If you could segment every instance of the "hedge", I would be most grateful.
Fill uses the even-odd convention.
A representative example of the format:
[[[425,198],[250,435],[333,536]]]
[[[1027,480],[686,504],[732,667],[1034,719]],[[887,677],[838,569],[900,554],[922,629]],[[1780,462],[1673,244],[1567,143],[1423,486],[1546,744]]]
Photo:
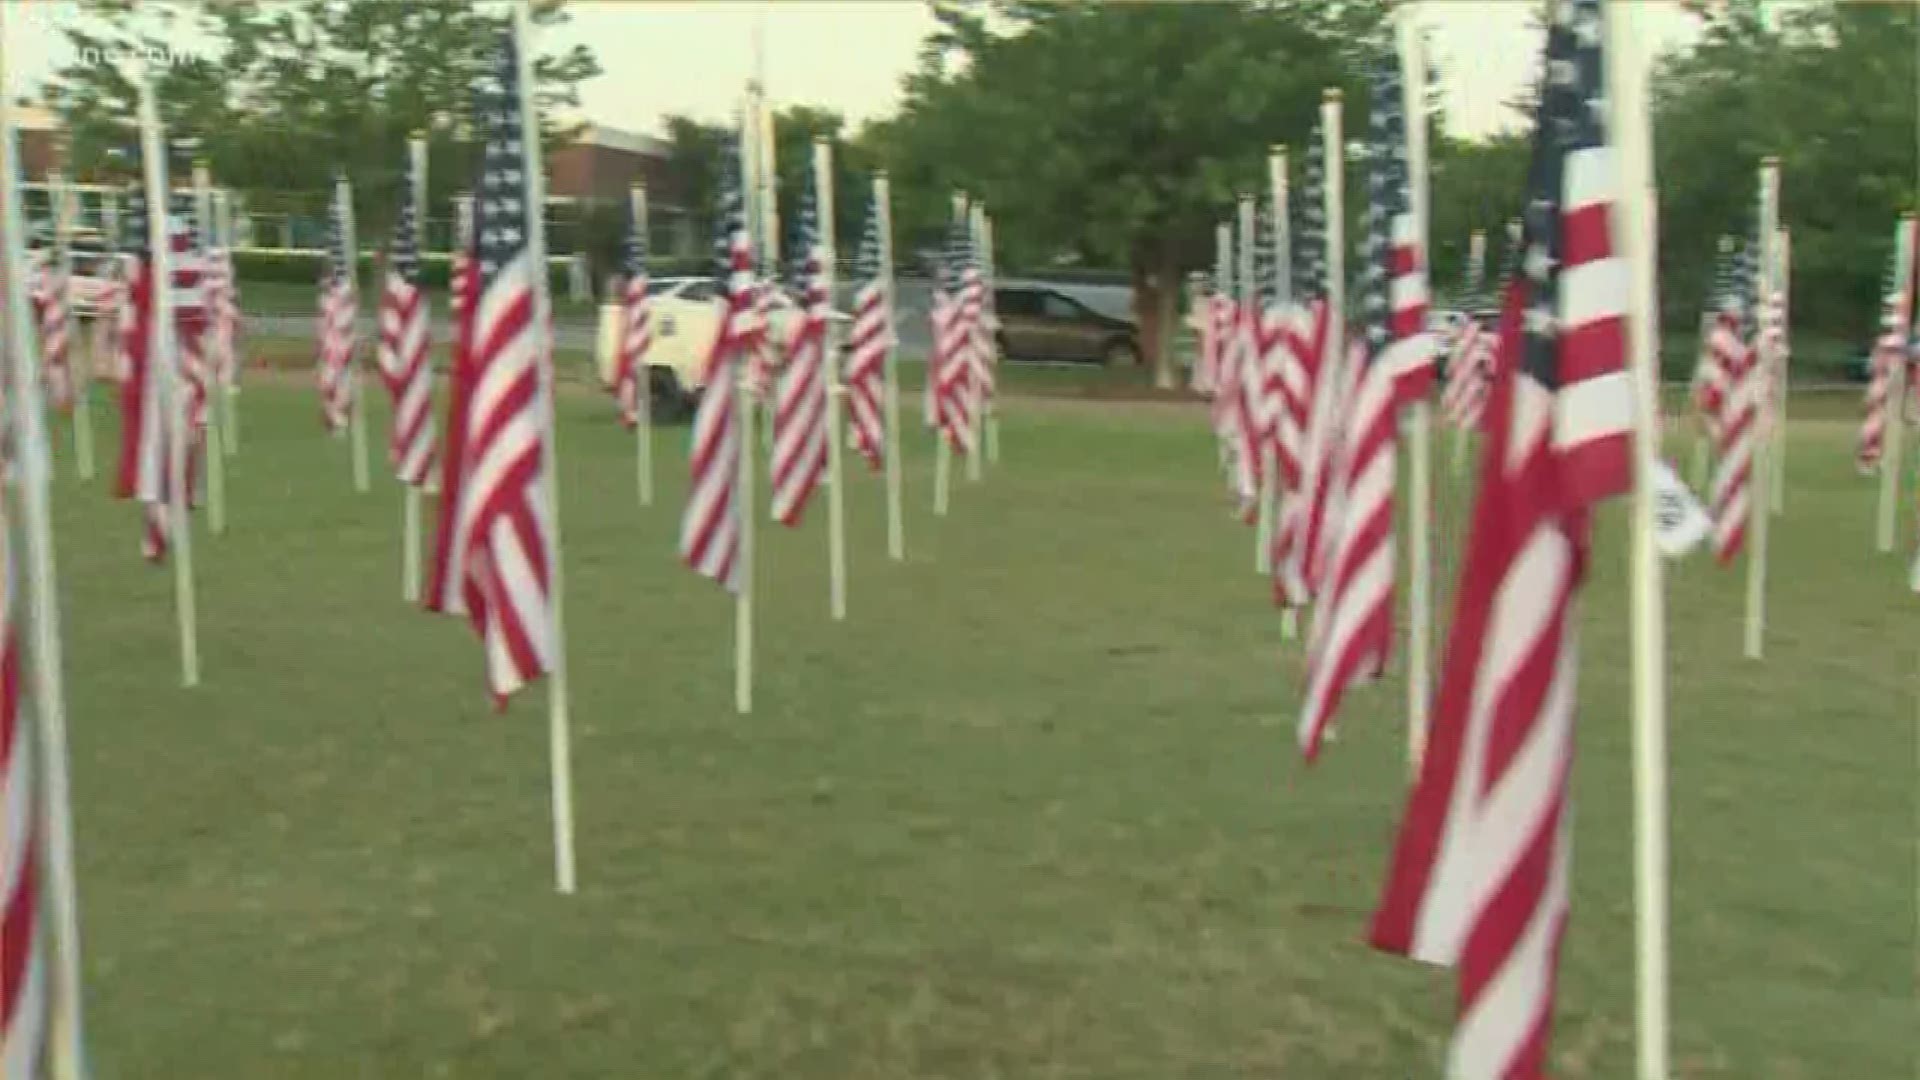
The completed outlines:
[[[248,281],[300,284],[312,284],[319,279],[323,256],[318,252],[283,250],[236,250],[233,257],[236,274],[244,286]],[[712,261],[704,258],[655,259],[650,266],[655,277],[686,276],[711,273]],[[444,288],[448,286],[449,258],[445,253],[422,253],[419,280],[428,288]],[[549,285],[558,295],[565,295],[568,285],[568,269],[564,263],[549,263]],[[362,253],[359,258],[360,281],[372,282],[378,267],[373,253]]]

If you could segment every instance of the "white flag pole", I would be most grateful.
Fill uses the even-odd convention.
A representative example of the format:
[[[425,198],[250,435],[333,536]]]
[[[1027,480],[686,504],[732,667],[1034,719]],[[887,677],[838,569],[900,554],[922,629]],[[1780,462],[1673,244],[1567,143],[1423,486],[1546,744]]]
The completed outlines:
[[[1233,241],[1233,224],[1223,221],[1215,224],[1215,258],[1213,292],[1216,298],[1230,298],[1235,295]],[[1216,363],[1216,369],[1208,375],[1211,381],[1209,391],[1216,396],[1227,390],[1219,382],[1224,363]],[[1216,342],[1215,352],[1217,361],[1224,358],[1229,347],[1229,339]],[[1225,443],[1217,447],[1224,463],[1229,448]],[[1219,330],[1211,318],[1207,325],[1213,328],[1211,332],[1218,334]]]
[[[1879,552],[1888,553],[1894,551],[1897,532],[1897,515],[1903,456],[1903,438],[1905,425],[1906,365],[1896,360],[1887,374],[1887,398],[1883,453],[1879,468],[1881,485],[1876,528],[1876,545]],[[1919,271],[1920,251],[1916,250],[1916,227],[1914,212],[1907,212],[1901,216],[1895,237],[1896,263],[1896,297],[1910,297],[1913,292],[1913,276]],[[1911,318],[1914,312],[1906,311],[1906,317]],[[1903,308],[1906,302],[1902,300],[1897,303]]]
[[[968,408],[972,417],[973,442],[967,457],[967,478],[971,483],[982,479],[988,429],[991,423],[988,413],[991,406],[980,377],[969,376]],[[968,205],[964,221],[980,287],[986,290],[988,277],[981,245],[985,207],[976,201]],[[970,330],[967,343],[969,362],[984,366],[989,362],[987,357],[974,355],[974,350],[980,343]],[[975,317],[985,320],[988,299],[983,295],[981,306]]]
[[[1255,566],[1257,574],[1270,576],[1272,571],[1271,547],[1279,485],[1277,473],[1278,461],[1271,438],[1262,438],[1261,443],[1261,482],[1257,512]],[[1286,191],[1286,151],[1283,146],[1269,146],[1267,161],[1268,171],[1268,206],[1271,234],[1275,239],[1275,271],[1280,280],[1280,295],[1286,296],[1287,235],[1285,215]],[[1263,357],[1260,373],[1263,382],[1275,374],[1266,367]],[[1278,425],[1279,417],[1262,415],[1263,422]],[[1264,410],[1267,399],[1263,388],[1259,399]],[[1265,305],[1270,298],[1256,297],[1256,302]]]
[[[363,397],[360,391],[356,355],[350,355],[341,376],[346,381],[350,398],[348,422],[353,483],[356,492],[365,493],[370,490],[370,481]],[[358,288],[358,251],[351,185],[345,175],[337,178],[335,190],[336,209],[341,225],[346,277],[353,321],[358,324],[360,295]],[[360,351],[356,343],[355,354]],[[357,330],[354,339],[357,344]]]
[[[833,620],[846,619],[847,561],[844,512],[843,431],[842,419],[844,387],[841,382],[839,344],[843,334],[840,324],[831,316],[836,313],[837,247],[832,145],[826,137],[816,137],[813,142],[812,168],[817,201],[816,209],[822,264],[829,316],[823,345],[828,394],[827,409],[830,611]]]
[[[1264,402],[1264,370],[1254,334],[1248,332],[1249,320],[1259,320],[1258,308],[1262,301],[1255,279],[1255,251],[1257,242],[1258,212],[1257,195],[1242,191],[1236,198],[1236,297],[1240,306],[1240,319],[1236,320],[1235,336],[1243,342],[1243,351],[1238,372],[1240,385],[1232,389],[1244,403],[1251,394],[1255,403]],[[1257,471],[1254,495],[1256,515],[1255,542],[1255,566],[1258,573],[1264,561],[1261,522],[1269,517],[1266,510],[1270,456],[1264,439],[1254,439],[1252,443],[1255,459],[1248,467]],[[1249,416],[1257,430],[1260,418],[1257,411]]]
[[[1293,299],[1291,253],[1290,189],[1287,148],[1281,144],[1270,147],[1268,159],[1269,205],[1276,250],[1275,254],[1278,285],[1278,317],[1288,319]],[[1263,473],[1268,479],[1262,496],[1260,525],[1263,536],[1259,566],[1268,575],[1273,574],[1271,543],[1281,501],[1286,496],[1279,477],[1277,452],[1269,445]],[[1298,610],[1289,604],[1281,611],[1281,635],[1283,640],[1295,640],[1298,635]],[[1269,423],[1279,424],[1279,417],[1268,417]]]
[[[228,457],[237,456],[239,446],[238,375],[242,359],[237,353],[238,345],[237,334],[226,342],[225,347],[236,351],[235,355],[225,357],[225,370],[220,385],[220,393],[215,405],[221,409],[221,445]],[[218,232],[218,245],[225,254],[228,270],[235,274],[227,280],[227,287],[237,295],[238,287],[237,274],[232,261],[234,246],[234,223],[231,190],[217,190],[215,194],[215,225]]]
[[[139,109],[142,132],[142,153],[148,213],[149,276],[153,282],[151,312],[153,348],[149,366],[162,408],[156,410],[168,456],[168,524],[170,557],[175,569],[176,610],[181,654],[182,685],[189,688],[199,685],[199,670],[191,532],[186,497],[185,397],[179,392],[176,367],[177,350],[172,291],[172,256],[168,232],[169,190],[165,152],[150,76],[143,75],[139,87]]]
[[[1347,361],[1345,337],[1344,182],[1345,153],[1342,92],[1336,87],[1323,90],[1321,113],[1324,171],[1325,258],[1326,262],[1328,309],[1332,314],[1328,321],[1327,362],[1330,370],[1321,373],[1319,379],[1344,379]]]
[[[1615,229],[1628,269],[1632,289],[1627,314],[1637,422],[1634,444],[1635,484],[1631,499],[1630,580],[1636,911],[1636,1031],[1638,1080],[1669,1080],[1667,946],[1668,898],[1665,634],[1662,565],[1656,547],[1655,475],[1661,451],[1655,440],[1659,413],[1656,192],[1653,179],[1646,62],[1637,33],[1640,7],[1627,4],[1604,4],[1610,133],[1618,151],[1622,187]]]
[[[405,602],[414,603],[419,602],[422,586],[422,494],[420,485],[403,483],[402,591]],[[427,158],[427,144],[424,132],[415,131],[409,138],[408,147],[410,170],[415,182],[410,196],[414,218],[418,230],[416,242],[424,236],[426,218]]]
[[[986,402],[986,424],[984,435],[986,463],[990,465],[998,465],[1000,457],[1000,425],[997,406],[998,395],[997,372],[1000,360],[997,333],[999,326],[994,298],[997,279],[997,265],[995,259],[993,220],[982,205],[978,212],[977,238],[982,266],[984,297],[984,309],[990,322],[987,346],[989,352],[986,362],[996,375],[995,392]]]
[[[1770,495],[1774,462],[1772,436],[1756,432],[1749,504],[1745,654],[1750,659],[1759,659],[1763,656],[1766,618],[1766,580],[1769,551]],[[1758,280],[1754,295],[1758,308],[1755,327],[1764,327],[1764,310],[1773,288],[1774,258],[1771,244],[1777,235],[1779,199],[1779,159],[1770,156],[1763,161],[1758,174],[1761,193]],[[1764,351],[1765,334],[1756,332],[1756,347],[1761,350],[1754,360],[1759,367],[1748,391],[1764,397],[1755,404],[1762,411],[1772,408],[1764,399],[1770,357]]]
[[[884,469],[887,505],[887,532],[889,557],[897,562],[905,560],[900,420],[894,299],[893,244],[892,240],[889,177],[883,170],[873,176],[873,196],[879,220],[881,271],[883,275],[884,302],[889,324],[883,330],[886,341],[884,379],[886,442]]]
[[[34,344],[33,318],[26,291],[25,221],[19,198],[19,149],[9,103],[0,100],[0,234],[4,234],[6,291],[14,447],[13,459],[19,471],[19,500],[27,560],[23,581],[32,644],[29,653],[34,740],[44,781],[45,836],[49,846],[47,898],[51,904],[52,987],[49,1031],[51,1075],[59,1080],[80,1080],[84,1075],[77,902],[73,854],[63,667],[49,489],[51,471],[39,356]],[[0,12],[0,49],[6,37],[5,14]]]
[[[554,653],[548,676],[551,792],[556,890],[563,895],[574,893],[576,885],[568,684],[563,613],[562,542],[555,412],[555,377],[551,330],[551,304],[544,222],[545,200],[544,160],[533,90],[532,28],[528,3],[523,0],[512,7],[522,141],[527,161],[525,188],[528,211],[527,254],[534,270],[534,323],[541,397],[542,470],[552,543],[550,558],[550,607]]]
[[[739,584],[735,596],[735,710],[742,715],[752,712],[754,681],[753,619],[756,578],[755,524],[757,520],[755,482],[756,401],[752,359],[745,357],[736,374],[736,406],[740,420],[736,480],[739,508]],[[769,265],[755,225],[765,220],[754,208],[758,203],[744,204],[747,193],[759,193],[759,142],[753,131],[759,114],[757,84],[750,86],[740,130],[743,205],[757,265]]]
[[[70,326],[68,367],[73,416],[73,437],[76,472],[82,481],[92,480],[95,472],[94,444],[90,411],[90,368],[93,358],[89,335],[79,333],[79,319],[75,311],[72,278],[71,236],[76,194],[58,170],[48,174],[49,195],[52,201],[55,241],[51,256],[59,265],[58,279],[66,293],[61,299]]]
[[[946,431],[936,423],[935,470],[933,498],[935,516],[946,516],[949,506],[953,452]],[[967,200],[965,194],[957,192],[951,196],[952,218],[965,225]],[[929,365],[929,392],[934,395],[936,417],[941,410],[938,401],[937,373]],[[948,297],[957,318],[958,304],[958,290]],[[963,352],[962,357],[950,358],[945,362],[966,363]],[[938,342],[934,345],[937,353]]]
[[[206,407],[203,454],[208,492],[209,523],[212,534],[223,535],[226,530],[226,509],[223,441],[219,427],[220,415],[216,400],[220,392],[214,368],[212,323],[217,314],[213,310],[204,285],[207,259],[213,247],[212,193],[208,163],[202,158],[193,162],[192,175],[196,257],[202,261],[202,295],[207,327],[201,338],[200,376],[203,381],[202,392]]]
[[[1770,362],[1769,369],[1773,379],[1775,417],[1772,426],[1775,456],[1773,464],[1771,501],[1773,514],[1784,514],[1787,456],[1790,443],[1788,428],[1788,397],[1790,390],[1791,339],[1790,322],[1790,291],[1791,251],[1789,231],[1781,226],[1774,234],[1774,287],[1778,300],[1778,321],[1777,357]]]
[[[636,381],[636,460],[638,497],[641,507],[650,507],[653,503],[654,473],[652,457],[651,383],[646,357],[638,358],[639,369],[633,374]],[[649,237],[647,190],[644,183],[636,182],[629,189],[630,211],[634,228],[644,243]],[[624,307],[615,348],[620,348],[619,340],[625,336]]]
[[[1431,695],[1432,591],[1432,553],[1431,402],[1424,397],[1409,405],[1406,428],[1409,445],[1408,592],[1408,760],[1416,772],[1425,751]],[[1426,105],[1427,70],[1424,38],[1416,20],[1417,7],[1408,4],[1397,23],[1412,209],[1415,226],[1415,256],[1424,273],[1430,262],[1427,258],[1429,206]]]
[[[1696,434],[1692,467],[1692,483],[1696,491],[1706,491],[1711,480],[1712,435],[1706,416],[1696,415],[1695,428]],[[1710,347],[1714,318],[1712,311],[1703,311],[1699,325],[1698,350],[1704,350]],[[1726,257],[1723,250],[1721,257]]]

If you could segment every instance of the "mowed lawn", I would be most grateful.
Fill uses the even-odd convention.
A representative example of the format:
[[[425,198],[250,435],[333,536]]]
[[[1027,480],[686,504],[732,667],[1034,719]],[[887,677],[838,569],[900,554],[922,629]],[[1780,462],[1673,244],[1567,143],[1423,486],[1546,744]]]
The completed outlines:
[[[204,686],[178,688],[170,574],[139,561],[137,513],[58,461],[57,505],[91,1052],[99,1077],[1142,1078],[1437,1076],[1454,996],[1449,974],[1371,952],[1362,941],[1405,789],[1399,681],[1354,698],[1338,741],[1312,770],[1291,749],[1300,662],[1253,571],[1250,532],[1228,518],[1199,407],[1029,399],[1006,403],[1004,460],[981,485],[956,481],[949,518],[931,517],[928,440],[911,433],[906,564],[887,561],[879,482],[850,475],[850,619],[828,619],[822,499],[799,531],[761,527],[758,699],[752,716],[733,713],[731,603],[674,559],[686,429],[660,431],[658,504],[635,505],[632,444],[601,397],[572,392],[560,402],[566,617],[573,687],[581,892],[552,892],[543,688],[493,711],[466,625],[409,610],[398,597],[400,497],[376,457],[375,491],[352,492],[344,445],[321,436],[312,392],[282,383],[247,390],[227,537],[196,533]],[[1837,419],[1796,425],[1788,515],[1776,523],[1767,661],[1740,658],[1742,577],[1697,554],[1672,574],[1670,642],[1675,1057],[1679,1077],[1878,1079],[1912,1075],[1915,978],[1915,606],[1901,560],[1870,551],[1873,495],[1849,463],[1851,426]],[[1604,519],[1585,596],[1574,902],[1555,1038],[1555,1076],[1614,1079],[1632,1072],[1632,907],[1625,550],[1618,508]],[[117,440],[105,401],[98,403],[103,463]]]

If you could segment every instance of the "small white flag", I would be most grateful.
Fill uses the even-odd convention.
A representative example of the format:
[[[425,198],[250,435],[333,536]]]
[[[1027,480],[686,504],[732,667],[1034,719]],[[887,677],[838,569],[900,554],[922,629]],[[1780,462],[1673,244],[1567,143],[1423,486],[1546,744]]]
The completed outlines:
[[[1712,522],[1699,500],[1665,461],[1656,461],[1653,475],[1656,542],[1662,553],[1670,559],[1679,559],[1699,545],[1711,532]]]

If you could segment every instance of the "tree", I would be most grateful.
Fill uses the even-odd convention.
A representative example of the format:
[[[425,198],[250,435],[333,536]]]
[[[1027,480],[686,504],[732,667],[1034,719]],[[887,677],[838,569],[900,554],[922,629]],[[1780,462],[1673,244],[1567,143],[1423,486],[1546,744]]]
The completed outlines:
[[[1873,323],[1877,287],[1896,214],[1916,201],[1916,100],[1920,100],[1920,10],[1904,5],[1817,3],[1782,12],[1775,28],[1760,5],[1746,1],[1702,10],[1708,26],[1697,48],[1662,64],[1655,81],[1655,145],[1662,239],[1661,282],[1669,321],[1686,322],[1696,317],[1708,286],[1716,239],[1721,233],[1746,234],[1755,212],[1754,170],[1768,154],[1782,158],[1782,221],[1793,233],[1795,323],[1860,338]]]
[[[995,214],[1000,255],[1012,266],[1076,259],[1128,266],[1134,286],[1144,357],[1170,380],[1169,343],[1182,271],[1211,263],[1211,226],[1239,192],[1263,187],[1265,148],[1275,142],[1303,145],[1325,86],[1345,87],[1351,103],[1363,101],[1349,77],[1357,54],[1379,47],[1389,5],[1383,0],[1250,0],[1207,4],[934,4],[941,27],[907,81],[903,112],[895,123],[863,133],[895,177],[896,227],[904,251],[938,242],[954,188],[982,198]]]
[[[469,126],[472,81],[485,69],[500,22],[470,0],[285,0],[275,3],[84,0],[84,20],[64,31],[80,59],[55,73],[44,95],[69,126],[75,172],[82,177],[127,176],[137,90],[119,66],[100,59],[127,52],[172,53],[175,62],[160,66],[155,87],[158,108],[170,136],[195,138],[221,180],[240,188],[305,192],[316,205],[334,168],[344,168],[368,192],[376,223],[389,216],[407,136],[437,126],[430,180],[436,199],[469,182],[475,157],[454,138]],[[535,57],[535,97],[548,138],[560,137],[555,114],[578,103],[577,85],[600,71],[590,51],[580,45],[564,53]],[[214,44],[203,56],[168,49],[190,27]],[[553,27],[569,18],[561,3],[536,8],[535,23]]]

